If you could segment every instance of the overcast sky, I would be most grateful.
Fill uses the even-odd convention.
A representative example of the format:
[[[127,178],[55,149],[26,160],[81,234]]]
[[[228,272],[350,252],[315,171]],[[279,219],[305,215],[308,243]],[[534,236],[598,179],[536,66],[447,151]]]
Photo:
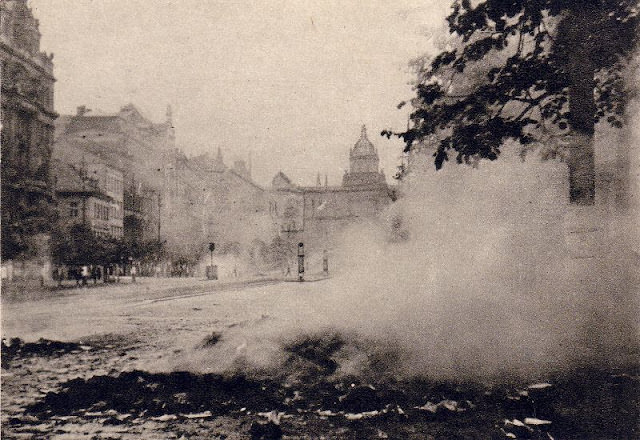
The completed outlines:
[[[114,112],[130,101],[155,123],[164,120],[167,103],[172,105],[178,145],[189,155],[222,149],[227,163],[252,153],[254,179],[265,185],[279,169],[300,184],[314,184],[317,172],[329,175],[329,184],[339,184],[348,162],[348,151],[359,136],[361,124],[366,124],[388,178],[394,173],[403,144],[381,138],[378,133],[385,128],[401,129],[406,126],[407,110],[397,110],[396,104],[411,97],[409,59],[433,50],[431,35],[441,30],[449,0],[359,1],[278,1],[250,2],[207,0],[29,0],[40,23],[42,50],[54,53],[56,111],[71,115],[79,104],[105,112]]]

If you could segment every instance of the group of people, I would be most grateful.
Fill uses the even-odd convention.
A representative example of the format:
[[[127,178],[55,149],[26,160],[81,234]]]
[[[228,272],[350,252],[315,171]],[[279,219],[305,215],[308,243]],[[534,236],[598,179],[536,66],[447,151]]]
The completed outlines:
[[[92,265],[61,266],[57,267],[54,273],[54,278],[60,286],[63,280],[75,280],[77,286],[87,286],[90,279],[93,280],[93,284],[97,284],[98,280],[102,280],[106,283],[110,281],[120,282],[119,281],[123,271],[120,265],[115,264],[106,266]],[[137,272],[136,267],[132,265],[131,272],[132,280],[134,283]]]

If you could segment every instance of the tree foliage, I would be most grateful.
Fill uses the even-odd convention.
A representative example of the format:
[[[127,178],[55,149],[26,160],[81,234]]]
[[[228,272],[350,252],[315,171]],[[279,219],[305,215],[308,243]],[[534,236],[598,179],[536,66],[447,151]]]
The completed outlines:
[[[604,120],[615,127],[620,127],[628,96],[621,73],[638,44],[639,7],[637,0],[486,0],[478,2],[455,0],[452,12],[447,18],[449,30],[458,37],[457,47],[447,47],[418,72],[410,127],[402,133],[382,132],[388,136],[396,134],[405,141],[405,153],[422,142],[435,136],[438,140],[433,157],[436,170],[453,156],[460,163],[468,163],[483,159],[495,160],[499,157],[501,148],[507,139],[515,139],[526,148],[549,137],[577,133],[592,137],[596,121]]]
[[[79,265],[87,264],[104,265],[114,263],[119,263],[128,256],[131,255],[131,251],[123,240],[113,238],[97,237],[87,225],[79,224],[75,224],[68,228],[57,227],[53,230],[51,240],[51,252],[54,264]]]
[[[10,204],[3,201],[1,229],[2,255],[3,260],[8,260],[16,258],[31,258],[36,257],[38,252],[36,235],[50,232],[51,219],[55,219],[55,213],[49,201],[42,197],[35,197],[31,194],[23,194],[11,200],[15,203]],[[7,195],[3,189],[3,198]]]

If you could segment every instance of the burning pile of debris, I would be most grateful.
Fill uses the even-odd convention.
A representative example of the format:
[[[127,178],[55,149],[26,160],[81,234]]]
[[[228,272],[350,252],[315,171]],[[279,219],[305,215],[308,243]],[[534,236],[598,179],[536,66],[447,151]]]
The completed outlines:
[[[556,439],[613,438],[631,438],[640,435],[637,422],[640,418],[640,382],[637,370],[616,373],[591,369],[573,370],[571,374],[559,374],[537,383],[488,384],[439,381],[422,378],[394,379],[387,376],[367,379],[339,375],[337,357],[346,343],[340,336],[327,337],[312,336],[298,339],[285,347],[290,356],[286,364],[287,373],[258,378],[239,373],[226,375],[177,372],[154,374],[139,370],[70,380],[26,408],[23,416],[8,420],[9,424],[25,423],[25,416],[35,421],[50,420],[87,419],[107,425],[135,425],[145,421],[175,426],[227,417],[244,421],[243,430],[255,439],[275,439],[294,434],[330,435],[334,438],[410,438],[420,435],[431,438]],[[15,356],[31,355],[23,351]]]

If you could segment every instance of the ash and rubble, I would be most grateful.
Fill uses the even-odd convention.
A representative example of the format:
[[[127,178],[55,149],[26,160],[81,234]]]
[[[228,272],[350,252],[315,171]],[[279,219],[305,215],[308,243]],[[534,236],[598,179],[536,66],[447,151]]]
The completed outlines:
[[[387,376],[352,377],[336,375],[339,352],[348,342],[339,334],[320,334],[301,337],[286,347],[288,367],[279,372],[243,372],[212,374],[178,371],[155,373],[130,368],[131,361],[148,350],[143,342],[109,334],[75,342],[43,340],[30,344],[19,340],[3,341],[3,435],[7,438],[167,438],[346,438],[521,438],[532,439],[633,438],[639,434],[640,406],[640,372],[636,369],[615,371],[587,368],[551,375],[541,382],[508,381],[491,383],[432,380],[421,378],[394,379]],[[214,343],[208,337],[198,349],[205,350]]]

